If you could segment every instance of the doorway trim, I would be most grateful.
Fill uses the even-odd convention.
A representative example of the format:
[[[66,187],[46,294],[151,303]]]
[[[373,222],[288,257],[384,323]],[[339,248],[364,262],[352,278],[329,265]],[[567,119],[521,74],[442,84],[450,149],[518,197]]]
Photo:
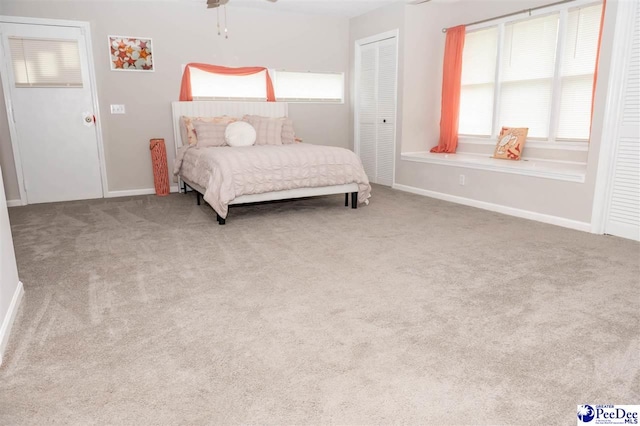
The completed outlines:
[[[60,20],[54,19],[7,16],[0,15],[0,23],[9,23],[48,26],[69,27],[79,28],[85,37],[85,42],[88,66],[89,78],[91,86],[92,105],[96,121],[96,132],[103,199],[108,192],[108,186],[104,148],[98,97],[90,23],[83,21]],[[28,205],[27,196],[24,186],[24,177],[18,139],[14,119],[11,95],[11,90],[7,75],[9,71],[10,62],[8,56],[0,42],[2,85],[7,113],[7,117],[20,196],[20,205]]]
[[[389,39],[394,38],[396,44],[395,73],[396,77],[394,82],[395,86],[394,121],[393,150],[393,165],[392,188],[396,183],[395,179],[396,175],[398,120],[398,94],[400,42],[399,38],[400,36],[399,29],[396,29],[359,39],[355,41],[354,58],[354,90],[353,88],[354,106],[354,151],[359,157],[360,153],[359,109],[359,96],[361,55],[361,50],[362,46],[373,43]]]

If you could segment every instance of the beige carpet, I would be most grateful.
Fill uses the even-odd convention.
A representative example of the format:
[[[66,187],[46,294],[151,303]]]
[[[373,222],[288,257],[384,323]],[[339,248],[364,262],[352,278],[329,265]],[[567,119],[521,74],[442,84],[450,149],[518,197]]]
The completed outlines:
[[[227,225],[220,227],[208,206],[196,206],[194,197],[175,194],[161,199],[153,196],[21,207],[10,210],[21,277],[26,292],[0,373],[0,424],[421,424],[575,424],[577,403],[637,404],[640,400],[640,245],[630,241],[574,231],[376,187],[370,206],[354,210],[344,207],[340,196],[232,208]]]

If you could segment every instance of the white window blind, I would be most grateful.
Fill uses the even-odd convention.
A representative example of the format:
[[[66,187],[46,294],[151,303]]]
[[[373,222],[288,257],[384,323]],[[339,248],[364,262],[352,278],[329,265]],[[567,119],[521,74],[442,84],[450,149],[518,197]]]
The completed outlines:
[[[501,67],[502,76],[500,84],[499,126],[516,127],[529,127],[529,137],[547,138],[549,134],[549,119],[552,105],[551,103],[558,31],[559,13],[548,16],[505,25],[504,36],[504,43]]]
[[[463,54],[463,60],[459,132],[463,135],[497,136],[502,126],[529,128],[529,137],[550,140],[588,140],[590,131],[592,92],[602,5],[599,1],[575,7],[570,4],[555,7],[539,15],[522,19],[518,18],[467,32]]]
[[[459,129],[460,134],[491,136],[492,128],[497,46],[498,48],[498,29],[494,27],[484,30],[468,33],[465,38],[465,45],[463,53],[463,62],[464,66],[462,72]]]
[[[589,139],[593,84],[602,5],[593,6],[575,9],[569,11],[565,46],[562,60],[560,105],[557,138],[562,139]]]
[[[83,87],[81,65],[78,44],[76,40],[39,39],[10,37],[9,43],[16,87]]]
[[[190,68],[192,95],[194,99],[238,100],[249,100],[258,101],[267,99],[266,86],[266,70],[256,74],[241,76],[210,73],[194,68]]]
[[[274,80],[275,92],[277,100],[285,101],[328,102],[343,102],[344,98],[344,77],[343,73],[294,72],[286,71],[276,71]]]

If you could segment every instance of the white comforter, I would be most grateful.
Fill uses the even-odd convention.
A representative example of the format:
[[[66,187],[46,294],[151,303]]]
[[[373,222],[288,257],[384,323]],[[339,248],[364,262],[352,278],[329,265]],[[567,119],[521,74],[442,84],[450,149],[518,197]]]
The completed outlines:
[[[296,144],[276,146],[224,147],[197,148],[187,146],[180,148],[175,162],[174,173],[206,189],[204,198],[222,218],[226,218],[229,203],[239,196],[300,188],[317,187],[357,183],[359,188],[358,203],[368,203],[371,187],[360,160],[352,151],[342,148],[304,144]]]

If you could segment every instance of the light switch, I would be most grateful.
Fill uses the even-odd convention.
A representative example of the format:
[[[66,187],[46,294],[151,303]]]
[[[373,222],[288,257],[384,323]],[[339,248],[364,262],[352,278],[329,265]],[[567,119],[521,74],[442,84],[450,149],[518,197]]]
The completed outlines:
[[[125,114],[125,105],[117,104],[111,104],[110,106],[111,110],[111,114]]]

